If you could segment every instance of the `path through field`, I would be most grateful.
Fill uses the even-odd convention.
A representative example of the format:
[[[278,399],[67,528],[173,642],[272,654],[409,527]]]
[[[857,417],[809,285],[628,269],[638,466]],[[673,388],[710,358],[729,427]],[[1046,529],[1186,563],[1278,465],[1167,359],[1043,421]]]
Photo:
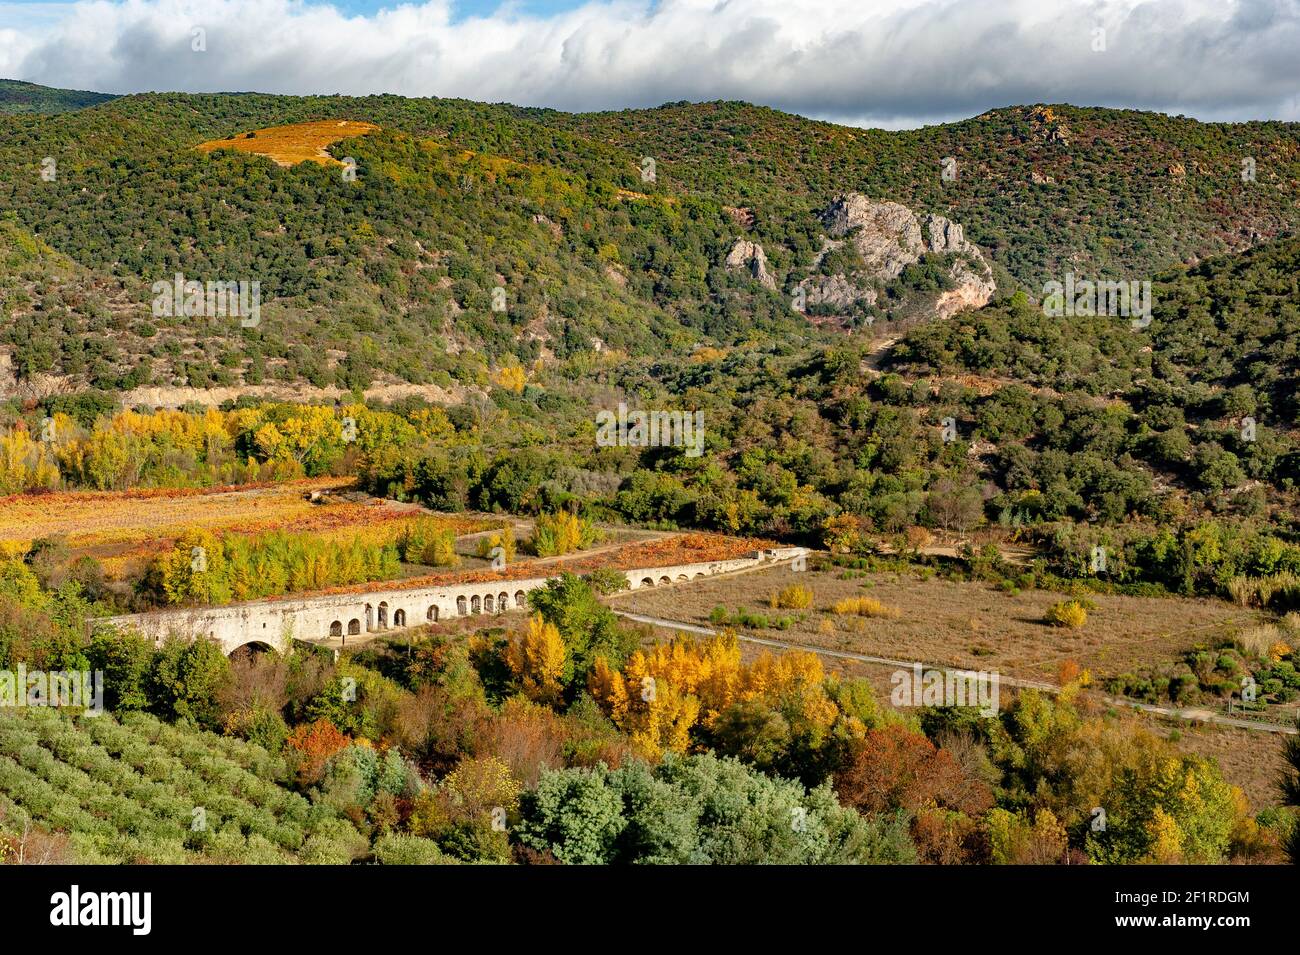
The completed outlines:
[[[1184,709],[1154,705],[1116,697],[1102,696],[1103,701],[1111,705],[1131,708],[1158,715],[1192,721],[1198,721],[1251,730],[1287,734],[1297,734],[1296,728],[1224,716],[1202,709]],[[792,643],[737,633],[737,639],[747,643],[782,650],[806,651],[827,657],[893,667],[907,670],[920,662],[923,669],[962,674],[970,671],[918,661],[906,661]],[[617,615],[639,623],[709,636],[719,635],[720,631],[691,623],[615,610]],[[1052,693],[1060,692],[1060,687],[1049,683],[1004,676],[999,676],[999,684],[1020,688],[1030,688]]]

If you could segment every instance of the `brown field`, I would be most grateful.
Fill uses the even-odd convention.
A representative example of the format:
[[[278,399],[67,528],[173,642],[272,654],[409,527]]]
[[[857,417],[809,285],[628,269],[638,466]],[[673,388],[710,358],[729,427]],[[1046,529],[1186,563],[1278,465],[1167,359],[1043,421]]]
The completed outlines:
[[[368,134],[379,129],[376,124],[348,120],[326,120],[271,127],[203,143],[195,147],[200,151],[209,152],[220,149],[229,149],[268,157],[281,166],[290,166],[307,161],[325,164],[343,165],[325,151],[327,147],[338,141]]]
[[[1046,608],[1063,598],[1059,593],[1030,590],[1011,597],[987,585],[885,573],[844,581],[834,572],[811,571],[796,575],[785,567],[725,578],[703,579],[662,589],[643,589],[615,598],[618,609],[709,626],[708,613],[719,604],[732,612],[741,607],[773,617],[792,616],[797,620],[789,629],[758,631],[759,636],[828,649],[979,670],[995,670],[1010,676],[1055,683],[1062,664],[1072,660],[1098,677],[1115,675],[1137,667],[1169,661],[1182,651],[1254,621],[1253,613],[1216,600],[1094,596],[1095,609],[1082,629],[1070,631],[1041,623]],[[897,619],[838,616],[829,611],[832,603],[851,596],[869,596],[901,611]],[[767,604],[768,595],[794,581],[813,588],[814,603],[810,611],[771,610]]]

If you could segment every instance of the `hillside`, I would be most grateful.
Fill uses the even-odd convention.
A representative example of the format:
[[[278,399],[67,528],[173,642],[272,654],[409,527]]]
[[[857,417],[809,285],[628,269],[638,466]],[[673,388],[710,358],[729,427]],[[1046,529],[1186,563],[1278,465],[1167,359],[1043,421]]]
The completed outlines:
[[[114,95],[85,91],[77,91],[52,88],[16,80],[0,79],[0,114],[53,114],[73,111],[113,100]]]
[[[726,203],[759,207],[773,223],[812,197],[849,189],[935,211],[966,224],[968,238],[987,249],[1020,281],[1036,289],[1067,266],[1079,274],[1149,273],[1217,252],[1240,250],[1259,240],[1294,230],[1300,167],[1300,127],[1292,123],[1216,124],[1140,111],[1039,104],[997,109],[960,122],[897,132],[841,127],[743,103],[717,102],[594,114],[541,113],[542,122],[657,158],[685,188],[710,192]],[[1255,159],[1255,182],[1242,181],[1242,159]],[[940,176],[947,157],[956,160],[950,182]]]
[[[0,117],[0,675],[24,668],[42,690],[0,713],[0,863],[985,864],[1269,863],[1300,856],[1300,747],[1282,733],[1300,713],[1300,124],[1215,125],[1151,114],[1039,104],[900,133],[840,127],[733,102],[580,115],[455,100],[171,94],[121,97],[80,111]],[[103,675],[103,715],[48,712],[61,671]],[[1087,289],[1115,280],[1109,315],[1089,305]]]
[[[583,115],[438,99],[153,94],[119,98],[90,111],[0,119],[0,204],[13,211],[4,242],[42,242],[80,268],[74,278],[39,282],[3,306],[19,379],[9,394],[144,387],[208,389],[272,383],[346,389],[382,385],[484,386],[500,366],[570,360],[604,349],[649,359],[705,346],[772,340],[814,342],[847,328],[902,329],[967,305],[1010,294],[1018,284],[1033,295],[1064,272],[1135,279],[1284,234],[1296,228],[1300,133],[1294,123],[1208,124],[1154,114],[1069,107],[1013,107],[954,124],[896,133],[840,127],[738,103],[676,104],[659,109]],[[864,270],[862,241],[833,237],[833,205],[855,195],[955,224],[955,237],[988,265],[963,269],[946,246],[922,245],[902,270]],[[187,280],[259,283],[261,312],[255,328],[223,316],[154,316],[152,286],[179,273]],[[272,130],[312,121],[374,123],[380,130],[327,147],[334,160],[352,157],[356,166],[287,165],[237,151]],[[64,335],[27,334],[46,309],[59,316]],[[1258,178],[1242,182],[1241,160],[1254,157]],[[58,163],[53,182],[38,175],[46,155]],[[955,159],[955,179],[941,178],[943,158]],[[197,151],[229,140],[236,150]]]

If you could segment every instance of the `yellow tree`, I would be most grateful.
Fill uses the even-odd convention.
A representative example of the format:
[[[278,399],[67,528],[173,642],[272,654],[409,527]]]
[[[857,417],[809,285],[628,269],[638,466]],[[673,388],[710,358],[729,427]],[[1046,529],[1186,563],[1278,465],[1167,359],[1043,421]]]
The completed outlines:
[[[498,387],[514,393],[522,393],[526,384],[527,378],[526,373],[523,368],[516,365],[499,368],[494,375],[493,380]]]
[[[811,652],[795,651],[776,656],[765,651],[750,665],[743,669],[736,695],[739,700],[760,700],[791,717],[797,717],[818,736],[830,730],[839,715],[839,708],[825,691],[825,674],[819,658]]]
[[[0,438],[0,491],[7,493],[16,493],[35,488],[52,488],[58,483],[59,472],[48,442],[36,442],[22,424]]]
[[[564,669],[565,647],[556,626],[544,620],[539,613],[529,619],[527,631],[513,635],[507,648],[506,662],[528,697],[539,702],[553,703],[560,698],[560,679]]]
[[[221,604],[229,602],[232,596],[223,542],[209,531],[194,529],[183,534],[172,549],[158,558],[155,565],[164,592],[169,603]]]
[[[679,652],[675,661],[670,648],[665,653],[662,645],[652,649],[650,656],[640,650],[633,654],[622,673],[611,668],[603,658],[598,658],[588,681],[589,691],[617,726],[628,734],[634,748],[648,759],[656,760],[666,751],[685,752],[690,742],[690,731],[698,721],[701,705],[698,697],[673,683],[669,675],[674,672],[677,680],[688,683],[699,668],[698,661],[689,659],[689,651]]]

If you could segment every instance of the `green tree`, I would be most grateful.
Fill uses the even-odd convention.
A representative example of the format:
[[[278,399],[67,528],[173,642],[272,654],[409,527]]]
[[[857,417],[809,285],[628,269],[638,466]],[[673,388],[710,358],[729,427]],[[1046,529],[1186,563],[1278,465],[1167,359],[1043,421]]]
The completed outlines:
[[[564,572],[559,578],[549,580],[545,587],[530,592],[528,600],[533,610],[540,613],[546,621],[556,626],[565,644],[566,656],[562,684],[568,686],[582,682],[598,656],[603,656],[617,669],[636,647],[635,635],[621,628],[614,613],[599,601],[591,585],[580,577]]]
[[[92,638],[87,654],[92,668],[103,672],[105,684],[105,704],[110,711],[143,710],[148,708],[150,701],[150,679],[154,666],[156,651],[151,641],[137,632],[100,631]]]
[[[230,665],[219,644],[212,640],[198,639],[189,642],[179,639],[169,639],[158,654],[150,682],[151,709],[166,719],[189,720],[210,729],[220,729],[219,696],[230,676]]]

